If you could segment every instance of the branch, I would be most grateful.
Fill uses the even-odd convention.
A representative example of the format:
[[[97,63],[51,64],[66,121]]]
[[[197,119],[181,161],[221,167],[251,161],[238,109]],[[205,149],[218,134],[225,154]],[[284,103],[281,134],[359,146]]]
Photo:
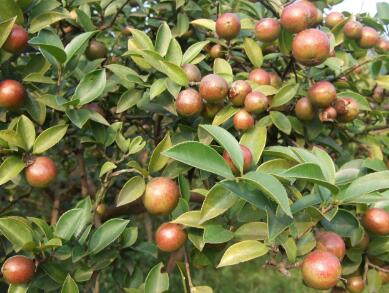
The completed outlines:
[[[182,248],[170,254],[170,256],[167,262],[165,267],[165,271],[169,274],[172,272],[177,262],[181,260],[184,256],[184,248]]]
[[[84,197],[88,195],[92,197],[94,194],[94,187],[89,177],[86,169],[83,150],[79,150],[81,151],[77,152],[77,157],[79,166],[81,183],[81,190],[82,194]]]
[[[108,26],[107,26],[101,29],[104,29],[111,28],[115,22],[117,18],[124,8],[130,1],[131,0],[127,0],[121,7],[119,7],[116,13],[111,21]]]
[[[60,198],[57,194],[54,198],[51,213],[51,219],[50,221],[51,225],[55,225],[57,223],[59,215],[60,204],[61,204]]]
[[[8,203],[9,204],[5,206],[5,207],[0,210],[0,214],[4,213],[6,211],[12,207],[20,201],[25,198],[29,196],[30,194],[31,193],[26,193],[28,194],[23,195],[12,201]]]
[[[185,249],[184,247],[184,251],[185,267],[187,275],[188,282],[190,289],[191,292],[193,287],[194,287],[191,276],[190,269],[189,258]]]
[[[333,81],[345,76],[349,75],[351,73],[355,70],[369,63],[377,61],[383,57],[381,56],[379,56],[377,57],[363,61],[364,62],[359,63],[348,68],[342,72],[338,75],[330,79],[330,81]]]

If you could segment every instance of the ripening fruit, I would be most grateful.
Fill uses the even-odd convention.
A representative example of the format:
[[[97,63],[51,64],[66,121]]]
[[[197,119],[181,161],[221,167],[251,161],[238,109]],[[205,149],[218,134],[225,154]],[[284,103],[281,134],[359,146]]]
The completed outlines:
[[[334,106],[337,112],[337,120],[341,122],[350,122],[352,121],[358,116],[359,112],[359,107],[357,103],[351,98],[339,98],[341,99],[337,99]]]
[[[241,131],[245,131],[249,129],[254,126],[255,121],[253,116],[250,113],[243,109],[241,109],[234,115],[233,120],[233,124],[236,130]]]
[[[306,0],[299,0],[295,2],[294,1],[294,5],[299,5],[304,7],[309,11],[310,17],[310,26],[314,26],[318,22],[320,17],[318,14],[319,13],[317,7],[312,3]],[[322,16],[321,17],[322,19]]]
[[[281,28],[280,24],[278,20],[274,18],[263,18],[256,24],[255,29],[255,34],[258,40],[262,42],[271,42],[275,41],[278,37],[280,33]]]
[[[230,40],[234,38],[239,35],[241,28],[241,26],[239,18],[236,14],[232,13],[225,13],[217,18],[216,23],[216,32],[219,37],[228,40]]]
[[[217,102],[222,100],[227,96],[228,92],[228,84],[225,79],[215,74],[209,74],[202,78],[201,83],[200,81],[199,91],[202,98],[210,102]]]
[[[270,85],[270,76],[268,72],[262,69],[258,68],[256,68],[251,71],[248,78],[249,80],[254,82],[259,85]]]
[[[100,114],[100,115],[104,117],[105,115],[105,113],[103,109],[96,103],[88,103],[90,104],[85,104],[82,108],[90,110],[94,112],[96,112]]]
[[[336,97],[336,89],[333,85],[333,84],[327,81],[319,81],[310,87],[308,91],[308,97],[310,101],[314,106],[322,108],[328,107],[331,103],[335,101]]]
[[[242,106],[246,97],[252,90],[251,86],[245,81],[241,80],[235,80],[231,85],[228,94],[229,99],[233,105],[238,106]]]
[[[183,246],[187,238],[187,235],[183,229],[181,225],[173,223],[162,223],[156,231],[155,235],[155,239],[157,247],[162,251],[167,252],[172,252],[176,251]]]
[[[221,45],[220,44],[216,44],[212,46],[209,52],[210,57],[214,59],[223,57],[224,53],[223,55],[223,49]]]
[[[179,114],[185,117],[189,117],[196,116],[201,113],[201,112],[203,108],[203,101],[198,91],[195,90],[191,88],[189,88],[180,92],[177,97],[175,104],[176,104],[176,109],[178,113]]]
[[[69,14],[71,19],[75,21],[77,21],[78,15],[77,16],[77,12],[74,8],[73,10],[71,10]]]
[[[314,24],[314,26],[321,25],[323,21],[323,14],[322,10],[318,9],[317,8],[317,13],[316,20]]]
[[[389,283],[389,273],[387,272],[379,271],[379,275],[382,281],[382,285],[383,284]],[[384,269],[389,270],[389,266],[385,266],[387,267],[383,267]]]
[[[268,108],[269,104],[269,98],[260,92],[257,92],[253,91],[247,95],[244,101],[244,106],[246,111],[250,113],[261,113],[265,111]]]
[[[0,82],[0,107],[6,108],[6,109],[18,107],[18,106],[22,105],[25,99],[26,95],[25,89],[21,83],[15,80],[5,80]]]
[[[203,117],[208,118],[212,118],[222,109],[224,105],[222,101],[221,103],[205,103],[203,108],[202,115]]]
[[[307,29],[297,34],[294,38],[292,44],[292,53],[294,57],[297,61],[303,65],[308,66],[314,66],[320,64],[326,60],[330,53],[330,42],[328,36],[323,32],[317,29]]]
[[[35,270],[35,266],[34,261],[22,255],[17,255],[9,258],[5,261],[1,269],[1,271],[6,282],[10,284],[21,284],[28,283],[32,278],[34,274]]]
[[[364,215],[362,221],[365,228],[369,231],[375,234],[381,235],[385,235],[389,234],[389,213],[383,209],[381,208],[371,208],[367,210],[367,211]]]
[[[339,24],[343,21],[344,21],[344,16],[342,13],[338,12],[331,12],[326,16],[325,23],[327,27],[332,28]]]
[[[275,72],[270,72],[268,73],[270,77],[270,85],[276,88],[280,88],[282,85],[282,81],[279,75]]]
[[[320,112],[319,117],[322,122],[334,122],[337,117],[337,113],[334,107],[330,106],[322,110],[322,112]]]
[[[182,65],[182,68],[186,75],[190,83],[191,82],[200,82],[202,75],[201,77],[201,73],[199,69],[196,65],[192,64],[188,63],[190,64],[186,64]]]
[[[129,25],[126,25],[122,30],[123,35],[127,36],[131,35],[133,27]]]
[[[328,252],[324,251],[313,251],[307,255],[304,259],[302,266],[302,272],[304,283],[308,286],[315,289],[324,290],[334,287],[337,283],[342,271],[340,262],[338,258],[332,254]]]
[[[346,23],[343,30],[345,36],[350,39],[358,39],[360,38],[362,34],[362,30],[363,26],[360,22],[352,20]]]
[[[103,217],[106,211],[106,205],[102,203],[100,204],[96,207],[96,213],[100,216],[102,217],[102,215]]]
[[[382,53],[389,52],[389,40],[383,38],[379,38],[379,39],[375,47],[376,50],[380,53]]]
[[[310,11],[305,5],[292,4],[287,6],[282,10],[281,19],[281,24],[284,29],[292,33],[297,33],[302,31],[308,28],[312,22]]]
[[[309,121],[313,119],[314,117],[314,110],[312,105],[307,97],[303,97],[298,100],[295,106],[295,114],[298,119],[305,121]]]
[[[46,187],[52,183],[55,179],[57,174],[56,166],[52,159],[48,157],[44,156],[34,157],[32,163],[25,169],[25,173],[26,179],[29,184],[34,187],[42,188]]]
[[[370,239],[367,233],[365,233],[364,236],[360,242],[353,247],[353,248],[363,251],[365,251],[368,247],[370,240]]]
[[[319,251],[325,251],[329,252],[333,254],[341,260],[342,260],[346,252],[346,246],[344,240],[337,234],[333,232],[323,231],[325,232],[319,232],[316,237],[316,249]]]
[[[10,53],[15,54],[22,53],[20,52],[24,51],[28,44],[28,34],[26,30],[22,27],[16,24],[14,24],[8,37],[4,44],[3,43],[2,49]]]
[[[352,276],[354,277],[347,278],[346,281],[346,287],[349,293],[360,293],[364,290],[365,286],[362,276]]]
[[[243,164],[243,172],[246,172],[251,168],[253,160],[251,150],[245,146],[244,145],[240,145],[240,146],[243,156],[244,163]],[[223,152],[223,157],[226,162],[231,169],[234,174],[237,175],[240,173],[238,169],[233,162],[228,152],[226,151]]]
[[[179,189],[177,185],[174,181],[169,178],[165,177],[156,177],[149,182],[146,186],[146,189],[143,198],[143,203],[147,211],[152,214],[157,215],[167,215],[171,213],[177,205],[180,196]]]
[[[102,58],[105,58],[107,53],[107,50],[104,44],[101,42],[95,40],[91,40],[85,52],[87,59],[91,61]]]
[[[363,27],[362,29],[361,36],[358,42],[358,44],[361,48],[368,49],[375,47],[379,40],[379,35],[377,31],[373,28],[369,27]]]
[[[373,91],[373,93],[372,98],[373,98],[375,102],[380,103],[383,101],[385,91],[383,87],[379,86],[376,86]]]

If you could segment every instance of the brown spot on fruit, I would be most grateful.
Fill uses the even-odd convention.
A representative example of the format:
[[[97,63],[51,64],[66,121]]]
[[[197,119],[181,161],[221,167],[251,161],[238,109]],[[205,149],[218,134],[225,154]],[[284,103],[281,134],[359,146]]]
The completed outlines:
[[[157,247],[162,251],[167,252],[172,252],[176,251],[184,245],[187,238],[187,236],[181,225],[173,223],[164,223],[160,225],[155,234],[155,239]]]
[[[56,166],[52,159],[48,157],[44,156],[34,157],[32,164],[25,169],[25,173],[26,179],[29,184],[34,187],[42,188],[46,187],[52,183],[55,179],[57,174]]]
[[[2,48],[6,51],[13,54],[17,54],[23,52],[26,48],[28,44],[28,34],[26,30],[22,27],[16,24],[14,24],[9,35],[7,39],[3,45]]]
[[[263,42],[271,42],[276,41],[280,33],[281,28],[280,24],[278,20],[274,18],[263,18],[256,24],[255,29],[255,34],[258,40],[262,41]]]
[[[344,240],[337,234],[333,232],[323,231],[325,232],[319,232],[316,237],[316,249],[319,251],[325,251],[329,252],[333,254],[341,260],[342,260],[346,252],[346,246]]]
[[[319,81],[310,87],[308,91],[308,97],[310,101],[314,106],[322,108],[328,107],[331,103],[335,101],[336,97],[336,88],[330,82],[326,81]]]
[[[216,102],[221,101],[227,96],[228,90],[228,85],[225,79],[215,74],[209,74],[202,78],[201,82],[200,83],[199,91],[202,98],[210,102]]]
[[[5,261],[2,267],[1,271],[6,282],[10,284],[16,284],[14,285],[28,283],[32,278],[35,272],[35,266],[34,262],[30,259],[24,256],[20,255],[16,255],[9,258]]]
[[[179,114],[183,116],[188,117],[196,116],[201,113],[201,112],[203,108],[203,101],[198,91],[195,90],[191,88],[181,91],[178,95],[175,103],[176,105],[176,109]]]
[[[239,35],[241,28],[241,26],[239,18],[236,14],[232,13],[225,13],[217,18],[216,23],[216,32],[219,37],[228,40],[230,40],[234,38]]]
[[[232,83],[230,87],[228,95],[229,99],[233,105],[238,106],[242,106],[246,97],[252,90],[251,86],[245,81],[241,80],[237,80]]]
[[[322,112],[320,112],[319,117],[322,122],[331,122],[335,121],[337,117],[337,113],[334,107],[330,106],[322,110]]]
[[[307,97],[303,97],[298,100],[295,106],[295,114],[298,119],[305,121],[309,121],[313,119],[314,117],[314,110],[312,105]]]
[[[236,130],[241,131],[246,131],[252,127],[254,126],[255,121],[253,117],[250,113],[243,109],[241,109],[234,115],[233,120],[233,124]]]
[[[389,213],[385,210],[381,208],[371,208],[367,210],[367,211],[364,215],[362,221],[363,224],[366,229],[371,232],[378,235],[385,235],[389,234]]]
[[[243,145],[240,145],[240,146],[243,156],[244,163],[243,164],[243,171],[244,173],[248,171],[251,168],[253,160],[252,158],[252,154],[250,149]],[[223,157],[226,162],[231,169],[234,174],[237,175],[240,173],[238,169],[233,162],[228,152],[226,151],[223,152]]]
[[[263,94],[262,93],[253,91],[246,96],[244,103],[245,110],[249,112],[250,113],[261,113],[265,111],[268,108],[269,104],[269,99]]]
[[[341,122],[350,122],[352,121],[358,116],[359,112],[359,107],[357,103],[351,98],[340,98],[335,101],[335,105],[334,106],[337,112],[337,120]]]
[[[25,89],[21,83],[15,80],[5,80],[0,82],[0,107],[2,107],[8,109],[17,107],[22,105],[24,102],[26,95]]]

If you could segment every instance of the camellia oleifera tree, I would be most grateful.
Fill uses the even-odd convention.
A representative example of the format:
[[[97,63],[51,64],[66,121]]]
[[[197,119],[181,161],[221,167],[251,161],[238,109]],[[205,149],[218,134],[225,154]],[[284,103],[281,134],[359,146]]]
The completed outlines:
[[[287,276],[292,269],[301,269],[303,282],[309,287],[337,292],[378,292],[389,279],[389,175],[386,162],[389,153],[388,120],[389,104],[384,93],[389,87],[389,42],[385,37],[389,30],[389,4],[377,3],[378,15],[327,12],[337,1],[227,0],[223,1],[37,0],[0,0],[0,108],[0,149],[2,160],[0,167],[1,214],[0,223],[3,289],[12,292],[60,291],[65,292],[161,292],[169,290],[169,276],[182,276],[182,292],[212,292],[212,284],[194,284],[191,276],[198,269],[220,268],[259,258],[264,266],[272,266]]]

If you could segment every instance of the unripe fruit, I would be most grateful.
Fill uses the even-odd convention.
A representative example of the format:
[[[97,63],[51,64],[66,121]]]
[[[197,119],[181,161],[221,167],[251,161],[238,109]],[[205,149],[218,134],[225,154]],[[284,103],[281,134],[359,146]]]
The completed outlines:
[[[202,115],[203,117],[208,118],[212,118],[222,109],[224,105],[222,101],[221,103],[205,103],[203,108]]]
[[[367,210],[367,211],[364,215],[362,221],[365,228],[369,231],[375,234],[380,235],[385,235],[389,234],[389,213],[383,209],[381,208],[371,208]]]
[[[257,69],[253,69],[250,73],[248,78],[249,80],[254,82],[259,85],[270,85],[270,77],[269,73],[262,69],[258,68]]]
[[[99,204],[96,208],[96,213],[100,216],[104,216],[104,215],[106,211],[106,205],[104,204]]]
[[[102,58],[105,58],[107,53],[107,50],[104,44],[100,42],[95,40],[91,40],[85,52],[87,59],[91,61]]]
[[[228,84],[225,79],[215,74],[209,74],[202,78],[201,83],[200,81],[199,91],[202,98],[210,102],[217,102],[222,100],[227,96],[228,90]]]
[[[383,101],[385,91],[384,88],[380,86],[376,86],[373,92],[372,98],[373,98],[375,102],[380,103]]]
[[[358,105],[353,99],[349,98],[339,98],[341,99],[337,99],[334,106],[337,112],[337,120],[341,122],[350,122],[352,121],[358,116],[359,112],[359,107]]]
[[[328,14],[326,18],[325,23],[327,27],[332,28],[339,24],[343,21],[344,21],[344,16],[342,13],[338,12],[332,12]]]
[[[216,23],[216,32],[219,37],[228,40],[230,40],[234,38],[239,35],[241,27],[240,21],[238,16],[236,14],[232,13],[225,13],[217,18]]]
[[[96,103],[88,103],[90,104],[85,104],[82,108],[90,110],[94,112],[96,112],[100,114],[100,115],[104,117],[105,115],[105,113],[103,109]]]
[[[369,237],[367,233],[365,233],[363,238],[362,239],[358,244],[353,247],[353,248],[363,251],[365,251],[368,247],[370,241]]]
[[[157,247],[162,251],[167,252],[172,252],[176,251],[183,246],[187,238],[187,236],[181,225],[173,223],[165,223],[160,225],[155,234],[155,239]]]
[[[220,44],[216,44],[212,46],[209,52],[210,57],[214,59],[223,57],[224,53],[223,55],[223,49],[221,45]]]
[[[310,26],[314,26],[317,22],[319,19],[317,18],[321,16],[318,15],[318,10],[316,6],[312,3],[306,0],[301,0],[294,2],[294,5],[299,5],[304,7],[309,11],[310,17]]]
[[[247,171],[251,168],[253,160],[252,158],[252,154],[250,149],[243,145],[240,145],[240,146],[243,156],[244,163],[243,164],[243,172],[245,172]],[[231,169],[234,174],[237,175],[240,173],[238,169],[233,162],[228,152],[226,151],[223,152],[223,157],[226,162]]]
[[[292,44],[292,53],[295,59],[300,63],[306,66],[313,66],[318,65],[326,60],[330,53],[330,42],[328,36],[323,32],[317,29],[307,29],[297,34],[294,38]]]
[[[57,174],[56,166],[54,162],[49,157],[43,156],[33,158],[33,163],[25,169],[25,173],[26,179],[29,184],[34,187],[42,188],[46,187],[52,183],[55,179]]]
[[[24,51],[28,44],[28,34],[26,30],[22,27],[16,24],[14,24],[8,37],[4,44],[3,43],[2,49],[10,53],[15,54],[22,53],[20,52]]]
[[[300,120],[307,121],[312,120],[314,116],[314,110],[312,105],[307,97],[303,97],[298,100],[295,106],[295,111],[296,117],[300,119]]]
[[[319,117],[322,122],[330,122],[334,121],[337,117],[337,113],[334,107],[331,106],[326,108],[321,112],[320,111]]]
[[[25,99],[26,95],[23,85],[19,82],[15,80],[5,80],[0,82],[0,107],[6,108],[6,109],[18,107],[18,106],[22,105]]]
[[[336,88],[330,82],[326,81],[319,81],[310,87],[308,91],[308,97],[310,101],[314,106],[322,108],[328,107],[331,103],[335,101],[336,97]]]
[[[379,35],[377,31],[373,28],[369,27],[363,27],[362,29],[361,36],[358,42],[358,45],[362,48],[366,49],[373,48],[378,43],[379,39]]]
[[[10,284],[21,284],[28,283],[32,278],[34,274],[35,270],[35,266],[34,262],[30,259],[24,256],[20,255],[16,255],[9,258],[5,261],[2,267],[1,271],[6,282]]]
[[[343,30],[345,36],[350,39],[358,39],[360,38],[362,34],[362,30],[363,26],[360,22],[351,20],[346,23]]]
[[[249,93],[246,97],[244,102],[245,110],[251,113],[261,113],[265,111],[267,109],[269,105],[269,101],[267,97],[263,94],[259,92],[253,92]]]
[[[329,232],[325,231],[323,232],[319,232],[316,237],[316,249],[319,251],[325,251],[329,252],[333,254],[341,260],[342,260],[346,252],[346,246],[344,240],[337,234],[333,232]]]
[[[282,10],[281,19],[281,24],[284,29],[290,32],[295,33],[301,32],[309,27],[311,23],[311,17],[310,10],[303,5],[292,4],[287,6]]]
[[[245,81],[241,80],[237,80],[232,83],[229,90],[228,95],[229,99],[233,105],[238,106],[242,106],[246,97],[252,90],[251,86]]]
[[[334,287],[337,283],[341,275],[341,265],[338,258],[332,254],[328,252],[324,251],[313,251],[307,255],[304,259],[302,266],[302,272],[304,283],[308,286],[315,289],[324,290]]]
[[[270,77],[270,85],[276,88],[280,88],[282,85],[282,81],[279,75],[275,72],[270,72],[268,73]]]
[[[360,276],[355,276],[353,277],[347,278],[346,283],[346,287],[349,293],[360,293],[364,290],[365,286],[365,284],[362,277]]]
[[[233,124],[236,130],[241,131],[245,131],[253,127],[255,122],[253,117],[250,113],[243,109],[241,109],[234,115],[233,120]]]
[[[389,52],[389,40],[383,38],[379,38],[379,39],[375,47],[376,50],[380,53],[382,53]]]
[[[186,117],[196,116],[196,115],[200,114],[203,108],[203,101],[198,91],[195,90],[191,88],[189,88],[180,92],[177,97],[175,104],[176,104],[176,109],[179,114]]]
[[[157,215],[167,215],[171,213],[177,205],[180,196],[179,189],[177,185],[174,181],[169,178],[165,177],[158,177],[153,179],[146,185],[146,189],[143,198],[143,203],[147,211],[152,214]]]
[[[255,29],[255,34],[258,39],[259,40],[263,42],[271,42],[275,41],[278,37],[280,33],[281,28],[280,24],[278,20],[274,18],[263,18],[256,24]]]
[[[183,66],[182,64],[182,69],[183,69],[190,83],[191,82],[199,82],[201,79],[201,73],[199,69],[196,65],[192,64],[184,64]]]

